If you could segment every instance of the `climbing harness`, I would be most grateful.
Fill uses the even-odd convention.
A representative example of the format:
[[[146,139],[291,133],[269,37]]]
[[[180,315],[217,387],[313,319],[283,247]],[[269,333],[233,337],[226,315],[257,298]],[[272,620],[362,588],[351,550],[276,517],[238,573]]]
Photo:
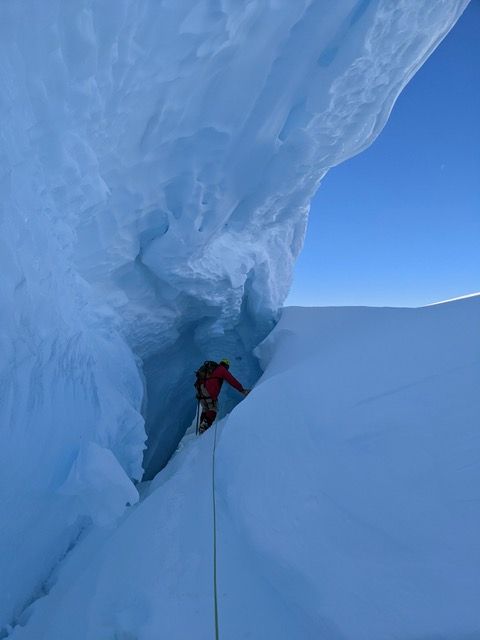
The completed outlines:
[[[213,579],[214,601],[214,611],[215,633],[215,640],[219,640],[218,602],[217,581],[217,532],[216,509],[215,477],[215,461],[217,438],[217,423],[214,424],[214,440],[212,454],[212,496],[213,518]]]

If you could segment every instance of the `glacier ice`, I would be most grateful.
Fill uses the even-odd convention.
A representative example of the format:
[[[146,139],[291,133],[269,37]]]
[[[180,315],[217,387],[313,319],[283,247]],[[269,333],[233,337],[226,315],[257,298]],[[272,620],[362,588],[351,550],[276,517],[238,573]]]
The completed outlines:
[[[287,309],[273,332],[257,350],[266,371],[251,394],[218,427],[215,480],[217,513],[217,574],[220,638],[263,640],[370,640],[432,638],[451,640],[476,637],[480,628],[478,585],[480,566],[480,438],[478,432],[479,400],[480,296],[420,309],[362,308]],[[27,624],[14,630],[11,640],[96,640],[100,638],[196,638],[206,640],[214,637],[212,513],[212,457],[213,433],[212,429],[199,439],[188,435],[180,451],[151,484],[147,497],[129,512],[107,541],[86,538],[65,562],[49,595],[31,608]]]
[[[100,446],[94,442],[89,442],[81,448],[67,478],[58,490],[59,494],[76,497],[81,504],[78,510],[91,519],[94,524],[103,525],[115,523],[118,518],[124,511],[126,505],[132,505],[138,502],[139,497],[138,492],[132,484],[128,476],[110,449]]]
[[[149,436],[145,465],[150,476],[166,462],[192,416],[190,373],[204,357],[232,356],[239,378],[249,385],[261,371],[250,350],[271,330],[289,286],[293,262],[301,249],[311,197],[327,169],[364,148],[379,133],[400,90],[458,18],[468,0],[343,0],[329,5],[319,0],[251,0],[243,4],[229,0],[71,0],[8,0],[0,4],[0,161],[1,227],[0,242],[2,310],[0,336],[3,357],[0,372],[1,484],[1,625],[13,620],[81,529],[84,517],[103,517],[83,499],[95,486],[95,477],[85,478],[66,494],[59,489],[81,469],[96,469],[85,463],[85,451],[110,451],[127,477],[140,479],[146,425]],[[120,471],[112,461],[104,489],[125,503],[132,500],[133,487],[118,482]]]

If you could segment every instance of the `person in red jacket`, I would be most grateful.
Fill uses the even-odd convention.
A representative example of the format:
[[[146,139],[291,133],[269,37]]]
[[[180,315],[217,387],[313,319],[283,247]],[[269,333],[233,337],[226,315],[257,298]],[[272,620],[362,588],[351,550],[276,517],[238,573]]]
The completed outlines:
[[[199,399],[202,409],[200,420],[199,431],[200,434],[204,433],[214,422],[218,411],[218,397],[224,381],[227,381],[232,387],[236,389],[245,396],[249,393],[250,389],[245,389],[242,384],[228,371],[230,364],[228,359],[222,359],[219,364],[201,385],[201,396]]]

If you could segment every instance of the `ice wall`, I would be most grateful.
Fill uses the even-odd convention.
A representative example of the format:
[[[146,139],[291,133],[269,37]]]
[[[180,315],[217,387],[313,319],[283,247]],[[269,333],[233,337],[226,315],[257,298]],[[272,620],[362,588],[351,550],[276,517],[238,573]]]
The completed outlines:
[[[333,3],[308,0],[163,0],[7,0],[0,4],[0,151],[2,345],[0,413],[3,436],[1,446],[2,565],[0,621],[9,621],[79,529],[78,516],[107,517],[99,488],[109,485],[116,506],[135,498],[125,476],[138,477],[143,443],[142,404],[150,437],[146,464],[151,474],[165,462],[193,413],[193,403],[184,402],[192,381],[187,376],[204,356],[230,355],[241,380],[248,385],[259,372],[249,350],[268,332],[288,289],[293,263],[302,245],[309,202],[326,170],[371,142],[381,128],[399,91],[460,15],[468,0],[343,0]],[[146,405],[136,358],[142,360],[149,400]],[[111,475],[102,478],[98,463],[102,457]]]

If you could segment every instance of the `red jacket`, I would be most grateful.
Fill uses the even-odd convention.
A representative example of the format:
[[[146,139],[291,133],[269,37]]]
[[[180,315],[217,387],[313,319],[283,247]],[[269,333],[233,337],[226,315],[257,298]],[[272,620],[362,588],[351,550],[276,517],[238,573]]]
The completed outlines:
[[[242,393],[245,391],[241,384],[228,370],[225,366],[219,365],[205,382],[206,389],[213,400],[217,399],[221,389],[224,379],[233,387]]]

